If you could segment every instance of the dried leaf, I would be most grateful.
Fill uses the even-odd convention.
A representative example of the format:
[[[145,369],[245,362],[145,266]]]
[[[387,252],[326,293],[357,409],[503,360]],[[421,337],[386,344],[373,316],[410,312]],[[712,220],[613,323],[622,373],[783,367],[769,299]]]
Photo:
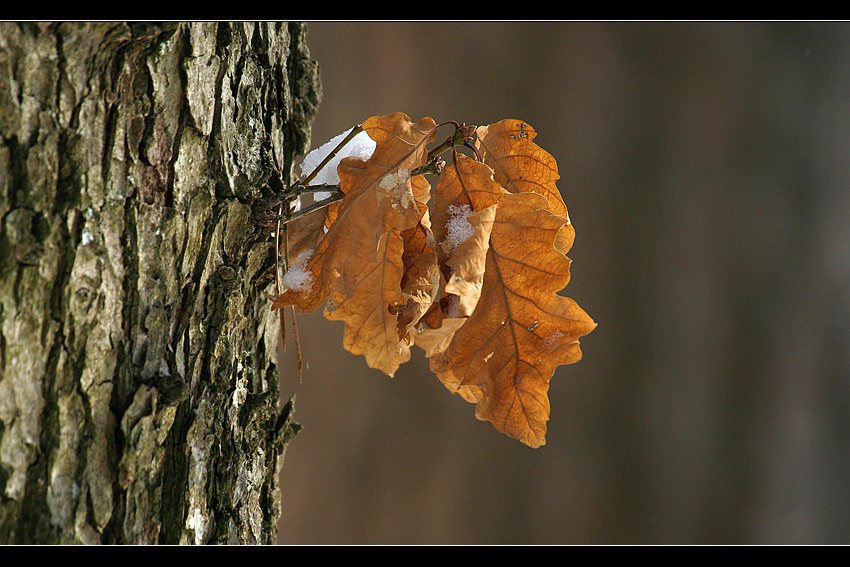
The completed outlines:
[[[474,311],[478,303],[483,285],[490,234],[496,212],[496,204],[466,217],[473,232],[471,236],[458,245],[449,258],[446,264],[449,269],[449,282],[440,277],[442,300],[427,314],[415,337],[415,344],[423,349],[428,358],[438,358],[449,345],[455,333]],[[437,374],[438,378],[452,391],[456,391],[454,385],[445,381],[443,375]]]
[[[482,160],[493,169],[495,181],[511,193],[533,192],[543,195],[548,200],[548,209],[557,215],[563,217],[569,222],[569,213],[555,182],[560,178],[556,161],[553,156],[533,142],[537,134],[533,127],[524,121],[513,119],[506,119],[499,122],[477,128],[477,147]],[[569,223],[556,240],[556,247],[565,255],[571,247],[574,239],[574,231]]]
[[[458,297],[456,305],[452,305],[452,311],[448,316],[467,317],[472,314],[480,298],[485,272],[487,254],[489,250],[489,241],[492,228],[497,213],[497,205],[492,205],[482,210],[471,214],[465,219],[469,226],[470,235],[453,250],[446,263],[451,270],[444,288],[444,292]]]
[[[554,247],[555,239],[566,222],[563,218],[548,211],[545,198],[531,193],[504,194],[498,203],[491,235],[481,297],[473,314],[454,333],[448,346],[431,360],[431,367],[448,387],[468,400],[477,403],[476,417],[491,421],[497,429],[535,448],[545,443],[546,423],[549,417],[548,384],[556,366],[577,362],[581,356],[578,339],[593,330],[597,324],[572,300],[556,294],[569,282],[569,260]]]
[[[419,203],[422,214],[419,224],[412,228],[402,232],[404,243],[402,258],[404,273],[401,280],[402,294],[405,300],[397,309],[397,327],[400,338],[407,344],[411,343],[410,332],[435,301],[440,289],[440,276],[430,224],[428,207],[423,203]],[[424,178],[418,176],[415,180]],[[428,193],[430,196],[430,185]]]
[[[448,346],[454,333],[474,311],[481,293],[491,230],[496,210],[494,204],[506,193],[493,179],[493,173],[490,167],[457,153],[455,163],[445,168],[434,191],[434,238],[439,243],[437,247],[441,277],[440,300],[427,314],[415,337],[416,344],[424,350],[429,358],[437,356]]]
[[[434,140],[435,122],[427,117],[414,124],[402,112],[368,119],[361,126],[378,145],[369,161],[352,158],[343,159],[339,166],[340,188],[345,195],[339,206],[337,217],[304,268],[313,278],[313,285],[302,291],[288,290],[274,299],[273,310],[293,303],[305,311],[313,311],[328,297],[332,302],[324,312],[327,319],[345,321],[344,347],[354,354],[363,354],[368,364],[392,376],[399,365],[409,359],[409,346],[399,341],[395,309],[404,302],[400,282],[405,271],[402,259],[404,244],[402,232],[416,226],[422,216],[409,172],[424,164],[427,158],[426,145]],[[417,192],[421,194],[421,186],[416,184]]]
[[[296,259],[304,254],[314,250],[319,240],[323,234],[322,228],[325,220],[321,214],[310,214],[293,220],[285,225],[286,235],[286,241],[288,249],[286,254],[289,258]]]
[[[491,168],[462,154],[457,154],[455,163],[444,169],[434,190],[433,228],[435,240],[440,244],[443,258],[450,253],[448,249],[457,243],[448,238],[450,223],[459,211],[467,207],[473,212],[477,212],[495,204],[500,200],[504,192],[502,188],[493,178],[493,172]]]

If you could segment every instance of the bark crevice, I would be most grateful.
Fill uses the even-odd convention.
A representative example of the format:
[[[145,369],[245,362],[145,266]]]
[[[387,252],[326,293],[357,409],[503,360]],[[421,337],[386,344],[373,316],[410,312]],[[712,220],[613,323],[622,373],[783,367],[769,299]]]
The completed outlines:
[[[276,369],[277,324],[259,287],[272,283],[265,272],[273,258],[272,240],[251,222],[251,206],[271,180],[288,179],[296,151],[304,152],[318,101],[318,71],[304,43],[304,24],[226,23],[26,23],[0,22],[0,196],[0,314],[0,543],[275,543],[280,502],[278,473],[286,446],[297,431],[290,402],[281,408]]]

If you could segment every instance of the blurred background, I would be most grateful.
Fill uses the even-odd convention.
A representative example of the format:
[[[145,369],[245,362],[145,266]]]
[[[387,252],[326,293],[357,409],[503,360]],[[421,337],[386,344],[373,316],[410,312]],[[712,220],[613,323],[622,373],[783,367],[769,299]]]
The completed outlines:
[[[527,121],[539,132],[535,142],[555,156],[562,176],[558,184],[576,229],[571,282],[562,294],[572,297],[600,324],[582,341],[583,361],[557,369],[550,386],[551,413],[546,446],[533,451],[474,418],[474,406],[447,391],[430,371],[421,350],[390,379],[342,349],[342,323],[325,321],[320,312],[298,316],[306,368],[303,384],[297,383],[292,352],[285,355],[281,395],[296,394],[296,419],[305,427],[288,449],[282,469],[282,544],[850,544],[850,74],[850,23],[691,22],[679,23],[577,22],[309,22],[307,42],[320,66],[324,95],[313,130],[313,148],[370,116],[401,110],[415,121],[425,116],[482,125],[513,117]]]

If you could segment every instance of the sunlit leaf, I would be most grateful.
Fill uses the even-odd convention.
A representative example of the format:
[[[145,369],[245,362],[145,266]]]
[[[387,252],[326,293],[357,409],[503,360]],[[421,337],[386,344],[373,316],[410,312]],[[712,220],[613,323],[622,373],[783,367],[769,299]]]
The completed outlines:
[[[542,196],[525,193],[504,195],[498,204],[490,238],[483,288],[475,311],[454,333],[450,342],[440,354],[431,360],[431,366],[443,383],[469,401],[477,402],[476,417],[492,422],[497,429],[534,448],[544,444],[549,411],[548,386],[556,366],[577,362],[581,356],[578,339],[593,330],[596,324],[573,300],[556,294],[569,282],[569,260],[554,247],[555,238],[564,225],[564,219],[548,211],[546,201]]]
[[[276,297],[272,309],[294,304],[306,311],[313,311],[329,298],[330,302],[324,313],[327,318],[345,322],[344,347],[354,354],[363,354],[370,366],[392,375],[401,363],[409,359],[409,346],[399,340],[395,310],[404,301],[400,282],[405,271],[402,256],[404,245],[403,232],[419,224],[421,213],[409,172],[427,161],[427,144],[433,141],[435,122],[427,117],[413,124],[405,114],[397,113],[368,119],[361,126],[378,145],[369,161],[353,158],[343,159],[338,168],[340,188],[345,195],[339,206],[336,218],[303,269],[312,277],[312,286],[301,291],[289,290]]]

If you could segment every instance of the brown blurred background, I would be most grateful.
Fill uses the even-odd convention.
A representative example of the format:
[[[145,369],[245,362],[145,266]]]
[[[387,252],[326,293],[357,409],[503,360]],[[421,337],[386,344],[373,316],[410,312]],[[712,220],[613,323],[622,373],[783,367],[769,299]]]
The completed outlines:
[[[562,176],[559,185],[577,232],[570,283],[563,294],[575,299],[600,325],[582,341],[583,361],[557,369],[550,388],[552,410],[546,446],[533,451],[474,418],[474,406],[453,395],[430,373],[421,350],[391,380],[341,348],[342,324],[324,320],[319,312],[299,317],[306,367],[303,385],[285,369],[282,395],[296,394],[296,418],[305,427],[289,448],[282,471],[281,544],[697,544],[850,543],[850,91],[850,23],[315,22],[308,24],[308,44],[321,69],[324,95],[313,131],[313,147],[370,116],[400,110],[412,117],[486,124],[505,118],[522,118],[538,130],[536,142],[555,156]]]

